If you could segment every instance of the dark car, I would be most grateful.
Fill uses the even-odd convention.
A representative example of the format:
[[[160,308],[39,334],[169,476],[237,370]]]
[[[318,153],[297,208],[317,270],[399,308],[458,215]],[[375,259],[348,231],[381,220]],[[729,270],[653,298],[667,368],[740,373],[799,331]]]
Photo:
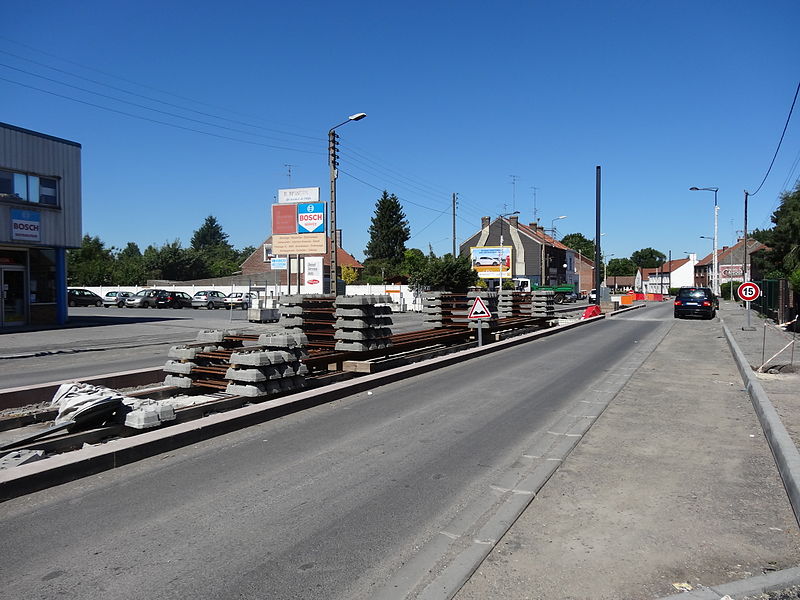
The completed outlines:
[[[674,301],[674,318],[680,318],[686,316],[696,316],[707,319],[713,319],[718,308],[718,300],[709,287],[681,287],[678,292]]]
[[[99,307],[103,306],[103,300],[100,296],[89,290],[80,288],[70,288],[68,291],[68,304],[70,307],[81,306],[95,306]]]
[[[179,291],[162,291],[155,297],[155,306],[158,308],[165,308],[169,307],[177,309],[187,307],[192,308],[192,297],[187,294],[187,293]]]

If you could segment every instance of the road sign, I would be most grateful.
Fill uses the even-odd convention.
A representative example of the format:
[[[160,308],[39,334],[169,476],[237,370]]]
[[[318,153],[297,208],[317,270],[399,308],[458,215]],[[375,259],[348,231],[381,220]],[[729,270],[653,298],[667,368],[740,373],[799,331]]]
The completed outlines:
[[[307,203],[307,204],[297,204],[297,234],[316,233],[325,233],[325,203]]]
[[[487,319],[491,317],[491,313],[490,312],[483,301],[480,297],[476,297],[468,315],[468,319]]]
[[[738,287],[737,292],[738,296],[743,300],[750,302],[756,299],[761,295],[761,291],[758,285],[752,282],[744,282]]]

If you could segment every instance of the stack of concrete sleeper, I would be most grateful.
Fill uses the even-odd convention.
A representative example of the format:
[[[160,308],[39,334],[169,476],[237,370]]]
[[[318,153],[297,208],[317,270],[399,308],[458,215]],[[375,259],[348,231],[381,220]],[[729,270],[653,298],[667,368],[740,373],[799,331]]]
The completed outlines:
[[[366,295],[364,296],[338,296],[336,299],[334,340],[336,340],[335,349],[339,351],[348,351],[361,352],[391,347],[392,323],[390,302],[392,297],[385,295]]]

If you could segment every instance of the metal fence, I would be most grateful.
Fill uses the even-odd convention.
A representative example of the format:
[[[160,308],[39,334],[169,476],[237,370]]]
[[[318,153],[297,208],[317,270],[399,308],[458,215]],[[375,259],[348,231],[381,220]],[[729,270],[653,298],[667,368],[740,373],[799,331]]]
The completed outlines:
[[[768,279],[754,282],[761,288],[761,296],[750,304],[752,308],[777,323],[782,323],[792,320],[798,312],[798,301],[797,294],[793,292],[786,279]]]

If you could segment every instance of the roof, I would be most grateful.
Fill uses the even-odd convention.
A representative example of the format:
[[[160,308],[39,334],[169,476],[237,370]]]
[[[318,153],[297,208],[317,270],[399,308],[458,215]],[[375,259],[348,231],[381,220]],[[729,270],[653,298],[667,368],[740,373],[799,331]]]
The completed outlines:
[[[718,250],[717,254],[718,258],[718,262],[724,262],[724,259],[729,257],[733,258],[734,253],[741,253],[744,246],[744,240],[742,237],[735,245]],[[753,238],[748,238],[747,243],[749,255],[755,252],[766,248],[766,246]],[[713,260],[713,252],[711,252],[696,264],[696,266],[708,266],[712,264]]]
[[[0,123],[0,127],[49,140],[81,148],[81,144],[76,142],[57,137],[27,129],[1,122]]]
[[[339,268],[344,266],[359,269],[365,268],[355,257],[341,247],[337,249],[337,264]],[[263,246],[267,245],[271,246],[272,236],[269,236],[242,264],[248,261],[256,255],[261,256]],[[330,253],[323,254],[323,264],[330,266]],[[269,263],[263,263],[266,271],[271,271]],[[325,237],[330,249],[331,240],[330,237]]]
[[[683,258],[670,261],[666,261],[661,267],[649,268],[641,268],[642,278],[649,277],[651,275],[659,273],[670,273],[676,270],[690,261],[688,258]]]

